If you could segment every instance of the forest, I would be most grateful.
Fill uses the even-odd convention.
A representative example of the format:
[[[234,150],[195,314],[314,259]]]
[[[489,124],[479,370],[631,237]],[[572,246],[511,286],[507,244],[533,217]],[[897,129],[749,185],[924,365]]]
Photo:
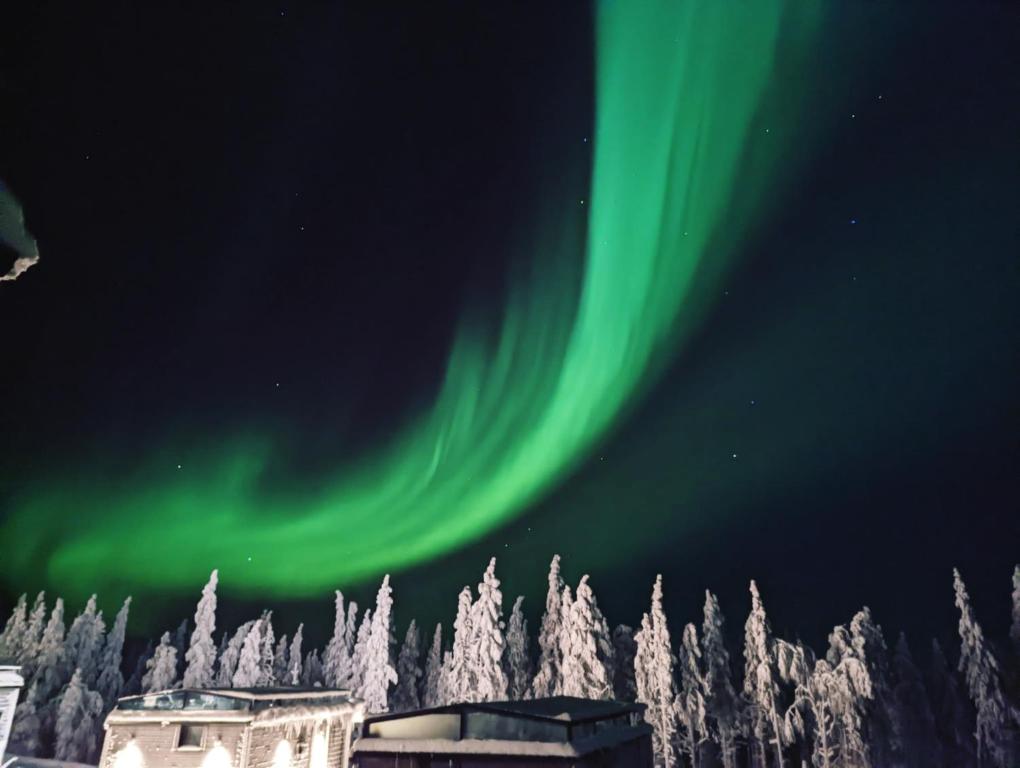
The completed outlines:
[[[451,628],[438,624],[427,637],[412,619],[398,642],[389,577],[382,579],[374,605],[363,610],[336,591],[333,635],[323,649],[305,649],[303,623],[277,639],[269,610],[229,631],[216,626],[218,571],[203,587],[193,618],[166,632],[125,670],[125,644],[131,600],[127,597],[108,629],[94,594],[67,627],[63,599],[20,597],[0,637],[0,656],[20,663],[26,684],[16,708],[9,749],[13,754],[95,764],[101,751],[104,719],[120,697],[176,688],[329,687],[351,690],[372,713],[434,707],[455,702],[500,701],[560,695],[644,703],[659,767],[756,768],[809,765],[819,768],[1015,768],[1020,762],[1020,565],[1012,576],[1012,620],[1008,640],[998,645],[984,636],[960,572],[952,572],[953,593],[959,616],[959,647],[943,649],[936,640],[915,656],[904,635],[888,640],[867,606],[833,629],[823,652],[773,634],[756,582],[750,582],[751,607],[744,624],[740,658],[715,594],[706,590],[703,616],[672,633],[663,606],[663,582],[657,578],[639,628],[609,625],[586,575],[573,588],[563,580],[558,555],[550,565],[545,608],[533,647],[521,596],[506,611],[493,557],[475,590],[463,587]]]

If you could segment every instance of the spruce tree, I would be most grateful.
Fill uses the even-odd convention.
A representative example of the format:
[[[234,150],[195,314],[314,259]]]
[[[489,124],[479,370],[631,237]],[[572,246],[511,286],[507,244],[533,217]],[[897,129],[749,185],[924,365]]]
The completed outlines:
[[[8,656],[17,659],[21,652],[28,622],[27,594],[23,593],[19,598],[5,626],[3,633],[0,633],[0,655]]]
[[[465,586],[458,596],[458,608],[453,627],[453,639],[451,651],[444,659],[440,688],[443,704],[449,704],[473,700],[469,671],[470,647],[472,640],[471,618],[472,596],[470,588]]]
[[[662,577],[658,575],[653,589],[650,612],[643,615],[640,630],[636,633],[635,677],[638,702],[646,706],[645,719],[652,728],[653,746],[657,761],[664,768],[672,768],[677,764],[674,747],[677,725],[675,700],[676,694],[673,675],[673,656],[669,632],[662,604]]]
[[[752,580],[750,584],[752,607],[745,625],[745,641],[744,650],[745,664],[744,693],[748,706],[752,731],[751,752],[753,765],[765,767],[767,760],[767,753],[770,747],[775,756],[777,768],[783,766],[783,727],[780,720],[777,699],[779,693],[773,642],[765,610],[756,583]]]
[[[323,667],[317,647],[311,651],[306,655],[301,674],[301,682],[304,687],[313,687],[322,686],[324,678]]]
[[[532,686],[532,694],[535,699],[557,695],[561,688],[560,663],[560,631],[561,609],[560,603],[565,585],[560,574],[560,555],[555,555],[551,561],[548,579],[548,589],[546,601],[546,607],[538,637],[539,659],[535,676]]]
[[[288,685],[287,681],[289,676],[289,658],[288,637],[285,633],[278,640],[275,647],[273,665],[273,677],[275,685]]]
[[[96,611],[96,595],[93,594],[88,600],[84,609],[74,620],[67,632],[65,643],[64,660],[67,680],[76,668],[81,671],[81,681],[83,686],[90,689],[94,686],[98,675],[99,662],[105,628],[101,612]]]
[[[214,668],[217,650],[213,636],[216,628],[216,618],[218,571],[213,569],[198,602],[194,616],[195,628],[191,635],[189,647],[185,655],[186,666],[182,681],[182,688],[206,688],[214,683]]]
[[[506,641],[507,645],[506,660],[506,669],[508,681],[508,695],[511,700],[520,700],[525,698],[531,685],[532,674],[527,621],[523,614],[522,605],[524,600],[524,596],[519,596],[514,603],[507,628]]]
[[[271,620],[272,616],[272,611],[264,611],[260,624],[260,639],[259,672],[255,686],[260,687],[272,687],[275,683],[274,663],[275,659],[275,639]]]
[[[968,768],[975,764],[973,731],[974,727],[974,716],[965,697],[961,692],[959,682],[938,641],[932,639],[931,662],[926,681],[939,742],[942,748],[944,768]]]
[[[297,629],[289,649],[289,663],[286,676],[280,680],[285,684],[291,686],[297,686],[301,685],[302,669],[302,664],[303,622]]]
[[[681,749],[687,756],[692,768],[698,768],[701,764],[701,747],[708,738],[706,695],[706,682],[703,670],[702,654],[695,626],[689,622],[684,628],[678,656],[680,690],[677,700],[677,708],[680,727],[680,739]]]
[[[216,680],[216,686],[223,688],[233,687],[233,679],[236,672],[244,644],[256,621],[248,621],[238,627],[220,657]]]
[[[153,642],[149,640],[142,652],[138,657],[132,673],[124,684],[123,691],[123,695],[136,695],[142,693],[142,687],[141,682],[146,671],[146,666],[148,662],[152,657],[154,653],[154,647]]]
[[[362,658],[364,671],[361,683],[355,694],[365,702],[366,712],[377,713],[388,711],[388,687],[397,682],[397,672],[391,664],[391,635],[390,626],[393,600],[388,574],[386,575],[377,593],[375,609],[372,617],[371,630]]]
[[[95,760],[98,747],[97,726],[102,713],[102,699],[100,695],[86,686],[81,671],[76,669],[62,694],[57,708],[55,749],[54,756],[57,760],[69,762],[90,763]]]
[[[186,652],[188,648],[189,632],[189,625],[187,619],[183,619],[181,623],[172,635],[172,644],[177,652],[177,675],[179,679],[184,673],[185,658]]]
[[[499,588],[500,582],[495,573],[496,558],[492,558],[477,588],[478,598],[473,602],[470,612],[470,638],[467,648],[467,664],[469,701],[502,701],[508,698],[508,684],[503,664],[506,645],[502,615],[502,594]]]
[[[943,764],[933,713],[921,673],[915,664],[904,633],[900,633],[893,657],[893,696],[900,714],[898,718],[903,727],[904,763],[908,768],[926,768]]]
[[[433,636],[433,640],[427,655],[425,671],[423,701],[423,705],[428,708],[436,707],[444,703],[443,699],[440,694],[440,687],[442,671],[442,623],[437,623]]]
[[[21,667],[21,676],[28,681],[34,675],[39,648],[46,620],[45,592],[39,591],[32,608],[27,615],[27,621],[22,639],[21,647],[16,659]]]
[[[572,600],[569,596],[569,592],[565,591],[561,604],[560,652],[563,695],[594,699],[609,699],[613,698],[612,675],[612,646],[607,623],[598,608],[586,574],[579,583],[576,595]]]
[[[869,608],[865,606],[853,617],[850,627],[851,643],[867,667],[873,690],[873,700],[868,703],[865,736],[870,746],[872,764],[878,766],[898,764],[903,761],[904,746],[902,738],[902,727],[892,692],[889,668],[889,652],[880,626],[875,623]]]
[[[104,710],[112,709],[121,693],[124,685],[124,680],[121,668],[123,659],[123,649],[130,606],[132,597],[128,596],[125,600],[115,618],[113,626],[107,636],[103,649],[96,689],[103,699]]]
[[[337,687],[349,674],[348,669],[350,661],[350,650],[347,637],[347,624],[344,605],[344,596],[340,590],[335,590],[335,615],[333,636],[327,645],[323,657],[323,669],[326,687]]]
[[[365,677],[368,649],[372,631],[372,608],[367,608],[363,614],[352,653],[349,672],[346,680],[341,683],[341,687],[356,693],[362,687]]]
[[[152,656],[146,664],[146,672],[141,681],[142,691],[148,693],[161,691],[174,688],[177,678],[177,651],[169,632],[164,632],[159,643]]]
[[[250,688],[259,686],[261,668],[262,646],[262,634],[263,620],[249,622],[250,627],[243,641],[235,671],[230,681],[233,688]]]
[[[398,658],[397,667],[397,686],[393,694],[392,711],[397,712],[408,711],[418,709],[421,705],[419,690],[423,674],[420,665],[420,633],[416,624],[413,619],[408,627]]]
[[[723,634],[724,618],[715,595],[707,589],[703,613],[702,636],[707,695],[706,708],[709,726],[718,744],[720,760],[724,768],[737,768],[737,745],[741,730],[741,715],[740,700],[734,688],[730,660]]]
[[[984,639],[983,633],[973,614],[969,596],[958,570],[953,569],[956,607],[960,610],[959,631],[961,642],[961,653],[958,669],[963,674],[970,697],[976,710],[975,753],[982,764],[986,757],[995,768],[1013,768],[1017,763],[1012,760],[1020,756],[1013,755],[1008,731],[1009,725],[1009,710],[1002,691],[1001,677],[998,663]]]

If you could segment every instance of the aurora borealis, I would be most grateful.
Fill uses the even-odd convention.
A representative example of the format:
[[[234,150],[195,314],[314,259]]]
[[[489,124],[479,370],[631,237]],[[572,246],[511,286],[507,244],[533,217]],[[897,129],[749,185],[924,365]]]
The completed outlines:
[[[297,11],[240,25],[236,52],[219,45],[233,21],[213,17],[194,62],[156,60],[137,75],[100,56],[82,67],[90,88],[124,77],[102,107],[81,107],[98,127],[62,134],[42,95],[20,133],[32,133],[37,162],[81,164],[62,210],[80,216],[77,227],[46,213],[45,194],[5,169],[47,254],[47,271],[0,294],[9,328],[12,317],[44,317],[11,356],[0,536],[19,545],[4,556],[8,590],[45,586],[75,600],[92,593],[188,595],[217,566],[226,595],[313,600],[389,572],[408,574],[405,595],[427,601],[427,591],[473,579],[483,551],[506,557],[501,568],[539,578],[553,548],[573,558],[574,567],[644,583],[657,562],[685,576],[725,572],[728,548],[774,539],[778,557],[758,555],[751,568],[785,578],[778,564],[809,548],[791,532],[832,504],[832,527],[861,493],[897,499],[883,483],[916,461],[918,477],[953,459],[925,458],[939,435],[985,431],[1000,420],[1010,372],[1009,244],[1000,215],[1008,199],[991,163],[970,164],[930,123],[940,87],[965,93],[972,77],[938,75],[907,109],[907,83],[927,82],[898,41],[917,31],[920,41],[941,41],[950,28],[980,39],[986,25],[959,23],[954,10],[921,23],[911,11],[763,1],[755,4],[609,2],[546,11],[474,10],[470,19],[421,14],[404,27],[366,10],[302,17]],[[990,288],[970,280],[954,253],[979,243]],[[217,69],[209,97],[189,94],[199,68]],[[997,190],[992,203],[963,212],[966,189]],[[95,261],[84,297],[68,263]],[[1008,120],[989,123],[988,148],[1004,146]],[[967,475],[975,487],[1001,475],[997,463]],[[953,211],[986,223],[949,232]],[[158,50],[163,19],[142,20]],[[144,34],[124,33],[129,51],[150,45]],[[26,66],[26,91],[50,71]],[[964,393],[984,392],[973,407],[954,411]],[[241,97],[220,106],[235,77]],[[132,168],[150,154],[158,159],[137,176]],[[95,182],[114,202],[84,193]],[[954,122],[943,136],[969,136]],[[123,105],[142,86],[141,106]]]

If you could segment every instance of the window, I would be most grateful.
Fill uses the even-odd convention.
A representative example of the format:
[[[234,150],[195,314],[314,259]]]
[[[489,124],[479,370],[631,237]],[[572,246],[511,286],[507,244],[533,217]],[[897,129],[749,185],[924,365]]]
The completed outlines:
[[[201,749],[203,746],[205,731],[205,727],[200,725],[181,724],[179,730],[177,744],[177,749]]]

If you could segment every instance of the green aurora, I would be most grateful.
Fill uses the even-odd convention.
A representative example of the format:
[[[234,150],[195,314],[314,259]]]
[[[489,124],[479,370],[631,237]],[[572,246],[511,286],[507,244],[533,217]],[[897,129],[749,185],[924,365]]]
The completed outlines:
[[[378,451],[338,470],[314,487],[270,487],[265,478],[276,449],[272,438],[221,438],[189,453],[189,472],[168,476],[169,450],[153,451],[141,473],[78,478],[56,474],[14,499],[1,537],[22,542],[7,565],[11,582],[37,581],[44,560],[47,580],[70,598],[118,584],[138,592],[191,590],[212,567],[221,568],[225,585],[238,592],[306,596],[427,561],[477,539],[519,515],[587,457],[654,380],[705,312],[752,219],[767,201],[764,190],[777,183],[774,157],[747,164],[748,141],[773,79],[778,48],[808,44],[818,11],[777,2],[738,4],[711,2],[601,2],[596,9],[596,111],[591,195],[568,203],[588,211],[586,245],[552,242],[534,257],[532,273],[515,284],[497,332],[488,334],[465,322],[457,335],[435,403]],[[554,270],[564,262],[572,264],[570,281]]]

